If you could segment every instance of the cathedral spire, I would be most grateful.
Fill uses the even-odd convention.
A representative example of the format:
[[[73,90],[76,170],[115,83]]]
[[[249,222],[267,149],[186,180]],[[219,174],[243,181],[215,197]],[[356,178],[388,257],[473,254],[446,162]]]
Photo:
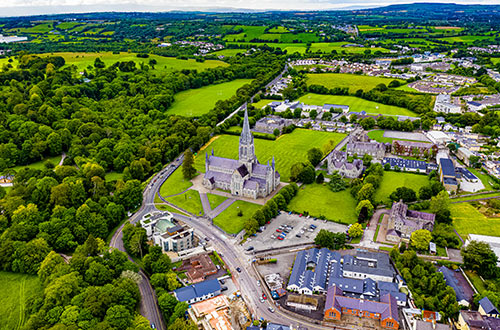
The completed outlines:
[[[240,138],[240,144],[248,144],[253,143],[253,138],[249,125],[248,114],[246,104],[245,106],[244,119],[242,131]]]
[[[256,161],[253,136],[250,130],[247,109],[245,104],[245,109],[243,126],[241,134],[239,141],[239,160],[247,165],[247,169],[252,167],[250,165]],[[251,171],[251,169],[248,170]]]

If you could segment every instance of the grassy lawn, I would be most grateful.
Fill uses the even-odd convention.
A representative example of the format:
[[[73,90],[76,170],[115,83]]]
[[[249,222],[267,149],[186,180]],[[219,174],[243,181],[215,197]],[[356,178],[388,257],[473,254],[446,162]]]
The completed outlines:
[[[345,136],[344,134],[309,130],[303,129],[295,129],[292,133],[283,135],[274,141],[261,139],[254,139],[257,158],[261,164],[267,164],[274,156],[277,169],[281,176],[281,181],[289,182],[290,167],[295,163],[307,159],[307,151],[314,147],[321,148],[331,140],[333,140],[335,145],[339,143]],[[195,158],[195,168],[201,172],[205,172],[205,155],[208,151],[209,155],[213,148],[215,156],[237,159],[238,155],[239,136],[227,135],[220,135],[203,147]]]
[[[175,100],[171,107],[168,110],[169,113],[186,116],[200,116],[208,112],[213,109],[217,101],[227,99],[233,96],[240,87],[251,82],[251,79],[237,79],[232,81],[219,84],[211,85],[196,89],[191,89],[180,92],[174,95]]]
[[[367,135],[372,139],[379,142],[386,143],[391,143],[395,140],[404,141],[413,141],[424,142],[425,144],[425,141],[416,140],[404,139],[399,139],[384,137],[385,130],[374,130],[367,133]]]
[[[334,104],[349,105],[351,112],[358,112],[365,111],[366,113],[390,115],[417,116],[415,113],[407,109],[395,106],[388,105],[366,100],[352,96],[328,95],[309,93],[299,98],[300,101],[306,104],[323,105],[327,103]]]
[[[405,187],[413,189],[418,195],[419,188],[428,184],[428,179],[427,175],[410,173],[401,172],[385,171],[383,177],[382,181],[379,187],[375,193],[374,199],[377,201],[380,201],[384,203],[390,203],[389,195],[399,187]]]
[[[261,205],[238,200],[235,202],[220,214],[213,220],[214,224],[220,227],[221,229],[230,234],[237,234],[243,229],[245,220],[252,216],[254,212],[262,207]],[[242,216],[238,216],[238,212],[241,210],[243,214]]]
[[[256,109],[261,109],[270,103],[279,100],[263,99],[259,100],[259,101],[252,104]]]
[[[67,65],[76,65],[80,71],[94,64],[95,59],[99,57],[105,64],[107,66],[111,65],[119,61],[132,61],[136,62],[138,68],[140,63],[148,64],[150,59],[154,59],[158,62],[155,66],[155,72],[169,72],[176,70],[188,69],[202,71],[206,69],[222,66],[228,66],[228,64],[224,62],[216,60],[207,60],[204,62],[197,62],[193,59],[186,60],[182,60],[171,57],[166,57],[150,54],[148,58],[138,58],[135,53],[122,52],[119,54],[114,54],[111,52],[104,52],[100,53],[94,52],[85,53],[79,52],[59,52],[55,53],[38,54],[38,56],[62,56],[65,60]]]
[[[408,92],[416,92],[416,90],[414,88],[410,87],[407,85],[404,85],[400,86],[396,88],[393,89],[398,90],[400,90]]]
[[[239,53],[243,54],[247,51],[244,49],[224,49],[217,51],[216,51],[209,54],[218,55],[222,55],[226,57],[234,56]]]
[[[469,270],[466,270],[465,272],[467,276],[474,286],[479,293],[482,293],[485,289],[486,291],[485,284],[477,273]]]
[[[468,234],[475,234],[495,236],[500,236],[500,218],[489,218],[481,213],[469,203],[459,203],[457,204],[451,204],[450,209],[455,229],[459,233],[463,240],[466,240]]]
[[[451,200],[452,202],[465,201],[483,198],[490,197],[499,196],[500,198],[500,192],[492,192],[494,193],[479,194],[481,195],[473,196],[464,197],[452,198]]]
[[[38,277],[29,275],[6,272],[0,272],[0,281],[1,285],[0,294],[0,329],[20,329],[29,317],[28,311],[26,309],[27,302],[42,294],[43,289]]]
[[[494,190],[492,186],[492,180],[488,175],[483,173],[482,171],[472,168],[468,168],[471,172],[479,178],[485,187],[486,190]]]
[[[53,157],[49,157],[45,158],[42,160],[31,164],[25,165],[20,165],[13,168],[16,172],[23,168],[28,167],[28,168],[41,170],[45,168],[44,167],[43,163],[48,160],[52,162],[53,164],[57,166],[61,160],[62,156],[55,156]]]
[[[184,179],[182,172],[182,167],[180,167],[172,173],[168,179],[164,182],[160,188],[160,193],[162,197],[164,197],[180,193],[191,187],[193,184],[188,180]]]
[[[186,193],[179,195],[167,198],[165,200],[195,215],[203,214],[203,209],[198,191],[194,190],[188,190]]]
[[[108,181],[113,181],[123,179],[123,173],[113,172],[109,172],[105,174],[105,180]]]
[[[292,199],[288,206],[288,209],[298,213],[302,213],[306,211],[312,216],[319,217],[323,215],[329,220],[349,224],[356,222],[357,218],[355,212],[356,202],[348,189],[340,192],[332,192],[327,185],[319,184],[310,184],[300,189],[296,197]]]
[[[210,206],[212,210],[214,209],[227,199],[226,197],[215,194],[208,193],[207,196]]]
[[[319,73],[315,74],[307,74],[307,85],[321,85],[331,89],[337,87],[349,87],[349,92],[354,93],[360,89],[366,91],[370,90],[374,88],[379,84],[385,84],[387,87],[389,83],[395,79],[379,77],[361,75],[338,73]],[[403,83],[405,82],[401,80],[397,80]]]

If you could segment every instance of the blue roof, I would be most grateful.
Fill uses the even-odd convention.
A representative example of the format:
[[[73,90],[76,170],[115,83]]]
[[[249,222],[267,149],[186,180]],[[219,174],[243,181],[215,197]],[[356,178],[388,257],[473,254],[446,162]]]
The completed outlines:
[[[444,183],[450,185],[458,185],[458,182],[455,178],[451,178],[445,177],[443,180]]]
[[[349,105],[330,104],[324,104],[323,108],[328,110],[332,108],[347,109],[349,109]]]
[[[470,180],[477,179],[479,179],[474,174],[467,169],[465,168],[460,167],[456,169],[462,174],[462,176]]]
[[[358,294],[362,294],[363,292],[364,283],[363,280],[354,279],[348,278],[333,278],[329,283],[329,287],[333,286],[334,285],[340,288],[344,292],[354,293]]]
[[[407,159],[389,157],[385,157],[382,162],[383,166],[384,164],[389,163],[391,167],[398,166],[399,168],[418,169],[424,171],[426,171],[429,165],[424,161],[413,160]]]
[[[397,301],[401,301],[406,302],[407,300],[407,296],[405,293],[397,291],[398,292],[390,291],[380,290],[380,295],[381,297],[387,294],[389,294],[394,297]]]
[[[385,290],[383,291],[392,292],[399,292],[399,290],[398,285],[394,282],[378,281],[378,287],[380,291]]]
[[[272,323],[268,323],[267,326],[267,330],[291,330],[289,326],[283,325]]]
[[[468,301],[468,297],[465,294],[462,288],[459,284],[457,279],[455,276],[454,271],[453,271],[448,268],[444,266],[442,266],[437,270],[442,273],[447,285],[451,287],[452,287],[456,294],[456,298],[458,302],[463,300]]]
[[[499,313],[495,306],[493,304],[488,298],[489,297],[484,297],[479,301],[479,305],[482,307],[486,314],[491,315],[496,314],[498,315]]]
[[[205,295],[217,293],[221,290],[221,285],[217,279],[212,279],[214,280],[209,280],[197,283],[186,287],[180,288],[174,291],[175,295],[178,300],[182,302],[187,301],[201,297]]]
[[[455,168],[451,159],[447,158],[441,158],[440,160],[440,164],[442,172],[444,176],[454,177],[456,176],[455,169]]]
[[[481,106],[481,103],[474,101],[469,101],[468,104],[475,106]]]

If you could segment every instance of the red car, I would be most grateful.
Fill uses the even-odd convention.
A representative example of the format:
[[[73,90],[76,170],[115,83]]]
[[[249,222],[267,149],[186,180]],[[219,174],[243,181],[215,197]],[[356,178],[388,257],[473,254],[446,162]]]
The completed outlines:
[[[262,293],[262,297],[265,301],[267,299],[267,295],[266,297],[265,293]]]
[[[277,239],[279,240],[283,240],[283,237],[282,236],[278,236]]]
[[[302,217],[302,214],[300,214],[299,217]]]
[[[282,231],[283,230],[277,229],[276,228],[276,232],[281,233]]]

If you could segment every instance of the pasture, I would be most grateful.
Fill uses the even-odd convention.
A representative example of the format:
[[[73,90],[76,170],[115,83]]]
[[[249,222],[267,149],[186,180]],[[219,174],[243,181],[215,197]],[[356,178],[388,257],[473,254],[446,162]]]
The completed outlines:
[[[298,213],[309,212],[310,215],[316,217],[324,216],[329,220],[342,223],[349,224],[353,223],[357,221],[357,217],[355,213],[355,209],[357,204],[355,200],[350,193],[349,189],[339,192],[332,192],[326,184],[309,184],[300,188],[298,193],[291,201],[288,206],[288,209]]]
[[[350,53],[361,54],[365,52],[365,50],[369,50],[373,53],[377,51],[388,52],[388,50],[384,48],[377,47],[373,48],[363,47],[344,47],[344,45],[350,44],[347,42],[334,42],[330,43],[312,43],[310,49],[312,53],[319,51],[326,53],[330,53],[335,50],[338,53]]]
[[[471,44],[475,42],[477,40],[494,40],[494,36],[489,36],[481,35],[483,36],[471,35],[464,35],[462,36],[455,36],[451,37],[439,38],[436,40],[445,41],[451,43],[460,43]]]
[[[175,101],[168,110],[169,113],[179,115],[192,117],[195,116],[200,116],[208,112],[213,109],[217,101],[227,99],[233,96],[240,87],[251,82],[251,79],[237,79],[232,81],[218,84],[205,86],[197,89],[191,89],[177,93],[174,96]]]
[[[238,34],[230,34],[225,36],[224,39],[227,41],[237,41],[242,40],[249,41],[259,37],[263,34],[264,34],[266,27],[264,26],[248,26],[238,25],[233,28],[233,30],[243,29],[243,32]]]
[[[321,85],[330,89],[337,87],[348,87],[350,93],[354,94],[357,90],[361,89],[365,91],[368,91],[380,84],[384,84],[388,86],[390,82],[397,79],[360,75],[336,73],[319,73],[315,74],[307,74],[307,85]],[[406,83],[402,80],[397,80],[401,83]]]
[[[461,237],[465,240],[469,234],[475,234],[495,236],[500,236],[500,218],[490,218],[485,216],[469,203],[459,203],[455,204],[451,204],[450,209],[454,227]]]
[[[309,93],[299,98],[300,101],[306,104],[320,105],[329,104],[350,105],[350,112],[359,112],[364,111],[371,114],[396,115],[409,116],[416,116],[415,113],[407,109],[395,106],[388,105],[366,100],[352,96],[332,95],[325,95]]]
[[[283,135],[274,141],[261,139],[254,139],[256,155],[260,163],[265,164],[271,161],[274,155],[276,166],[281,176],[281,181],[288,182],[290,175],[290,169],[293,164],[307,159],[307,151],[314,147],[321,148],[331,140],[334,141],[333,145],[338,144],[345,136],[344,134],[302,129],[295,129],[292,133]],[[205,172],[205,153],[210,154],[213,148],[215,156],[237,159],[238,155],[239,136],[227,135],[220,135],[207,144],[198,154],[195,159],[195,168],[201,172]]]
[[[27,308],[28,304],[38,297],[41,297],[43,290],[41,283],[37,276],[6,272],[0,272],[0,283],[2,284],[0,288],[0,329],[10,330],[13,329],[21,329],[27,320],[29,316]]]
[[[417,194],[422,186],[426,186],[429,182],[428,177],[423,174],[407,173],[403,172],[385,171],[382,180],[378,189],[376,190],[374,198],[375,201],[380,201],[383,203],[391,203],[389,199],[390,194],[395,191],[399,187],[405,187],[413,189]]]
[[[243,201],[237,200],[219,215],[213,219],[213,223],[229,234],[237,234],[243,229],[246,218],[247,219],[253,215],[253,213],[262,207],[261,205]],[[238,211],[242,211],[242,215],[238,216]]]

